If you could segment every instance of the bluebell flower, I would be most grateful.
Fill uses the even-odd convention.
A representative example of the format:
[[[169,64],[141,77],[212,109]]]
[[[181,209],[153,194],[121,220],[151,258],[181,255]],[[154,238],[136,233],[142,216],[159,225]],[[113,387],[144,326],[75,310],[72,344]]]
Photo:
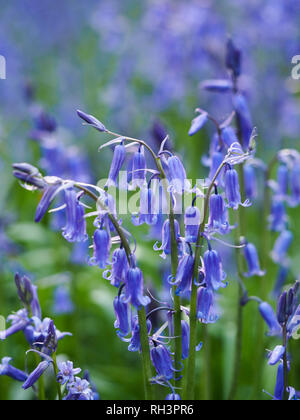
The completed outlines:
[[[161,247],[158,247],[157,242],[154,246],[154,250],[157,251],[163,251],[161,256],[165,259],[166,255],[170,255],[171,251],[171,234],[170,223],[169,219],[164,222],[164,224],[162,230],[162,242]],[[177,220],[175,220],[175,233],[176,241],[178,241],[180,237],[180,228],[179,224]]]
[[[156,370],[158,375],[163,377],[167,380],[171,380],[173,378],[174,374],[173,360],[169,351],[164,345],[158,345],[157,347],[153,347],[151,350],[151,358],[153,365],[154,366]]]
[[[288,220],[286,209],[284,202],[280,200],[275,196],[273,200],[273,201],[271,209],[271,214],[269,218],[270,227],[270,231],[281,232],[286,229]]]
[[[189,136],[193,136],[194,135],[204,127],[208,120],[208,114],[204,112],[205,113],[202,113],[193,120],[192,123],[191,127],[189,131]]]
[[[169,172],[170,182],[169,180],[170,185],[169,190],[175,193],[181,194],[185,191],[189,191],[190,189],[190,184],[187,178],[185,169],[180,159],[176,156],[171,156],[168,160]]]
[[[84,265],[86,262],[89,249],[89,243],[90,242],[87,241],[83,242],[75,242],[73,248],[70,258],[71,263],[77,265]]]
[[[16,163],[12,165],[13,167],[13,176],[24,183],[32,186],[35,188],[43,190],[46,186],[46,183],[39,172],[39,170],[31,165],[30,165],[26,163]]]
[[[122,247],[117,249],[113,252],[112,257],[111,270],[107,270],[103,273],[103,277],[111,282],[112,286],[119,288],[122,283],[125,282],[126,277],[129,266],[127,256],[125,249]]]
[[[132,218],[132,223],[137,226],[141,225],[145,223],[151,226],[157,223],[159,208],[159,201],[158,203],[159,198],[155,194],[151,188],[146,186],[141,187],[140,194],[140,207],[139,214],[134,214]]]
[[[77,111],[78,116],[82,119],[89,125],[93,127],[100,132],[106,132],[107,130],[103,124],[97,119],[93,116],[85,113],[85,112],[78,110]]]
[[[202,323],[207,324],[214,323],[218,320],[219,316],[215,313],[214,308],[214,294],[212,290],[208,288],[204,287],[200,287],[197,292],[197,317],[200,321]]]
[[[228,204],[229,207],[235,209],[233,210],[238,210],[239,206],[241,205],[244,207],[248,207],[251,205],[249,201],[250,200],[247,200],[243,203],[242,204],[239,182],[239,177],[237,171],[229,166],[228,166],[225,173],[225,191]]]
[[[113,186],[117,186],[117,180],[121,169],[125,161],[126,157],[126,151],[125,147],[123,143],[120,144],[115,147],[112,161],[108,178],[107,185],[109,187]]]
[[[249,149],[253,126],[252,119],[248,105],[245,97],[241,94],[236,94],[233,99],[233,103],[239,123],[241,131],[242,137],[242,144],[245,150]]]
[[[269,357],[268,364],[272,366],[276,365],[282,358],[285,352],[285,347],[280,345],[278,346],[276,346],[274,350],[269,354]]]
[[[44,190],[42,198],[37,208],[35,218],[35,222],[38,223],[42,220],[49,208],[57,194],[58,190],[60,190],[61,185],[59,182],[53,185],[48,185]]]
[[[12,366],[10,363],[12,360],[12,358],[6,357],[2,359],[0,366],[0,376],[7,376],[17,381],[22,382],[26,381],[28,377],[28,375],[24,372]]]
[[[30,320],[28,316],[28,311],[25,309],[21,309],[23,310],[19,310],[16,314],[11,315],[7,318],[7,322],[11,322],[11,326],[7,329],[4,331],[0,331],[0,339],[3,340],[21,331],[24,331],[26,327],[30,324]]]
[[[109,260],[111,245],[111,239],[109,234],[107,230],[101,229],[97,229],[94,234],[93,242],[94,246],[94,250],[93,257],[89,260],[89,264],[92,265],[98,266],[102,269],[105,269],[109,264]]]
[[[280,296],[278,300],[277,309],[277,319],[280,325],[282,326],[286,323],[288,318],[287,313],[287,293],[285,290]]]
[[[42,361],[33,372],[29,375],[27,379],[24,383],[22,387],[25,391],[26,390],[32,387],[41,377],[49,367],[51,363],[47,360],[43,361]]]
[[[34,316],[27,325],[24,330],[24,335],[26,339],[30,345],[37,344],[41,347],[43,346],[49,336],[49,328],[53,321],[49,317],[42,320]],[[67,332],[61,332],[54,327],[55,334],[57,341],[59,341],[66,337],[72,335]]]
[[[292,243],[293,239],[293,235],[290,231],[286,230],[285,229],[280,235],[276,241],[273,250],[271,254],[273,261],[277,263],[282,265],[286,265],[287,261],[287,253]]]
[[[244,165],[244,175],[245,193],[246,197],[251,201],[255,199],[257,196],[257,190],[258,192],[257,186],[257,182],[255,170],[253,166],[249,164],[245,164],[247,165]]]
[[[226,278],[226,274],[223,270],[222,262],[220,257],[217,251],[209,249],[209,250],[205,252],[204,257],[205,277],[205,281],[209,289],[217,291],[220,287],[224,288],[227,287],[227,283],[224,282]]]
[[[53,312],[58,315],[67,314],[71,314],[74,310],[74,305],[71,299],[70,293],[68,289],[64,286],[60,286],[55,289],[54,295],[54,299]]]
[[[143,187],[146,181],[146,161],[144,151],[144,147],[140,146],[139,150],[135,153],[134,154],[133,158],[132,171],[132,184],[134,188],[138,187],[141,188]]]
[[[284,368],[283,363],[280,363],[278,366],[276,383],[275,388],[274,395],[274,399],[277,400],[283,400],[284,390]]]
[[[143,295],[144,289],[144,285],[143,274],[141,270],[138,267],[134,268],[129,268],[126,277],[126,297],[123,302],[129,303],[130,302],[136,309],[140,309],[142,305],[143,306],[147,306],[151,301],[149,297]]]
[[[65,385],[68,382],[73,382],[75,378],[75,376],[79,374],[82,370],[79,368],[74,368],[73,362],[69,361],[65,362],[60,362],[58,363],[58,367],[59,371],[57,377],[57,382],[61,384],[61,385]]]
[[[173,393],[172,394],[168,394],[166,398],[166,400],[181,400],[181,398],[179,394]]]
[[[182,338],[181,336],[182,343],[182,359],[184,360],[188,358],[189,354],[189,348],[190,332],[190,328],[188,323],[187,322],[187,321],[182,320],[181,323]]]
[[[114,310],[117,318],[115,322],[114,327],[118,330],[117,333],[120,337],[124,337],[128,336],[131,331],[131,319],[130,308],[128,304],[129,303],[125,303],[121,296],[117,296],[114,300],[113,307],[114,305]]]
[[[101,399],[97,389],[96,385],[91,381],[89,372],[86,369],[83,375],[83,379],[89,382],[91,389],[93,393],[93,400],[96,401],[100,401],[100,399]]]
[[[263,277],[266,273],[265,271],[261,270],[260,265],[258,253],[256,248],[255,245],[251,244],[252,243],[247,243],[244,249],[244,254],[248,267],[248,272],[244,273],[245,277],[259,276]]]
[[[197,206],[191,206],[186,209],[184,218],[185,230],[185,238],[186,242],[192,243],[196,243],[198,238],[199,231],[201,220],[201,216],[202,218],[201,212]]]
[[[291,172],[291,181],[290,179],[291,187],[291,198],[289,202],[289,204],[293,207],[298,206],[300,203],[300,163],[298,160],[293,166]]]
[[[41,317],[41,310],[39,300],[37,294],[37,287],[33,285],[30,279],[26,276],[21,277],[17,273],[15,277],[15,282],[17,289],[19,298],[26,309],[31,312],[32,316]]]
[[[80,203],[79,198],[80,196],[71,188],[65,190],[65,199],[66,207],[67,223],[62,232],[65,239],[69,242],[82,242],[87,240],[88,236],[86,230],[86,221],[84,217],[85,213],[84,206]]]
[[[277,318],[273,309],[268,303],[264,302],[259,305],[259,309],[260,313],[267,325],[268,325],[269,329],[268,335],[271,336],[276,336],[281,335],[282,331],[282,329],[278,322]]]
[[[170,284],[175,285],[177,286],[176,291],[176,295],[180,295],[186,292],[191,290],[191,288],[193,277],[194,268],[195,260],[193,256],[191,255],[184,255],[180,260],[178,265],[177,272],[173,283],[170,278]]]
[[[74,381],[68,384],[68,394],[65,398],[65,400],[70,401],[74,400],[85,401],[89,401],[93,400],[94,395],[92,390],[88,381],[84,379],[80,379],[79,377],[75,377]]]
[[[238,143],[239,141],[237,136],[233,128],[229,126],[227,127],[225,127],[222,131],[222,139],[228,149],[231,145],[232,146],[233,143]]]
[[[216,232],[224,235],[230,232],[231,229],[228,218],[228,212],[222,195],[217,193],[211,195],[209,201],[209,217],[208,224],[206,227],[209,231]]]
[[[287,267],[283,266],[279,268],[276,281],[272,294],[275,299],[277,299],[281,293],[287,279],[289,273],[289,269]]]

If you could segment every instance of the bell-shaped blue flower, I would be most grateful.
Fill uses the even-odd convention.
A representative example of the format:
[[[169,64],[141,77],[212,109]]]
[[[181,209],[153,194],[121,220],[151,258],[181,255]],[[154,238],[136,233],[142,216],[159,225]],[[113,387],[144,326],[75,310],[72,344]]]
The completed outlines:
[[[127,257],[125,249],[122,247],[115,250],[112,255],[112,259],[111,270],[107,270],[103,273],[103,277],[111,282],[112,286],[119,288],[122,283],[125,282],[127,273],[129,266]]]
[[[86,221],[84,217],[85,213],[84,206],[80,203],[78,194],[72,189],[65,189],[65,200],[66,206],[67,222],[66,226],[62,230],[64,238],[69,242],[83,242],[87,240],[88,236],[86,230]]]
[[[212,290],[208,288],[204,287],[200,287],[198,290],[197,295],[197,317],[200,321],[202,323],[206,324],[215,323],[218,319],[218,317],[214,310],[214,294]]]
[[[231,127],[225,127],[222,131],[222,139],[228,149],[234,143],[238,143],[239,141],[237,136],[233,128]]]
[[[140,193],[140,210],[138,215],[133,215],[132,221],[134,225],[138,226],[145,223],[151,226],[156,224],[158,219],[159,205],[159,197],[153,193],[153,190],[145,185],[141,188]]]
[[[41,377],[49,367],[50,366],[50,362],[47,360],[43,361],[42,361],[34,371],[30,374],[25,382],[22,387],[24,390],[28,389],[34,385]]]
[[[260,313],[267,325],[268,325],[269,329],[268,335],[271,336],[276,336],[281,335],[282,331],[282,329],[278,322],[277,318],[273,309],[268,303],[264,302],[259,305],[259,309]]]
[[[209,250],[205,252],[204,257],[205,277],[205,281],[209,289],[217,291],[220,287],[224,288],[227,287],[227,283],[224,282],[226,278],[226,274],[223,270],[222,262],[220,257],[217,251],[209,249]]]
[[[281,232],[286,229],[288,220],[286,209],[284,202],[282,200],[278,200],[277,197],[275,197],[272,204],[271,210],[271,214],[269,218],[270,228],[271,231],[276,232]]]
[[[233,99],[233,103],[241,131],[242,137],[242,144],[244,149],[249,149],[250,141],[253,129],[252,117],[251,116],[248,104],[244,95],[240,94],[236,94]]]
[[[10,363],[12,360],[12,358],[6,357],[2,359],[0,366],[0,376],[7,376],[17,381],[22,382],[26,381],[28,377],[28,375],[24,372],[12,366]]]
[[[209,180],[212,181],[221,165],[223,163],[224,157],[223,153],[219,151],[215,151],[214,153],[213,151],[211,158],[210,167]],[[216,180],[216,184],[222,183],[222,171],[221,171]]]
[[[108,180],[106,185],[109,187],[113,186],[117,186],[117,181],[118,177],[126,158],[126,151],[125,147],[123,143],[120,144],[115,147],[112,161],[109,173]]]
[[[153,347],[151,350],[151,358],[153,365],[154,366],[156,370],[158,375],[163,377],[167,380],[171,380],[173,378],[174,374],[173,360],[169,351],[164,345],[158,345],[157,347]]]
[[[128,349],[131,352],[139,352],[141,351],[140,332],[139,324],[137,315],[133,318],[132,325],[132,335]],[[148,335],[150,335],[152,327],[151,321],[147,319],[147,327]]]
[[[180,295],[191,290],[191,288],[193,277],[194,267],[195,261],[193,256],[191,255],[184,255],[180,260],[178,266],[176,276],[174,282],[169,281],[171,282],[169,283],[177,286],[176,291],[176,295]]]
[[[300,203],[300,163],[298,160],[294,165],[291,171],[291,182],[290,180],[291,186],[291,198],[289,202],[292,207],[297,207]]]
[[[159,248],[157,242],[154,246],[154,250],[157,251],[162,251],[161,257],[165,259],[166,255],[170,255],[171,253],[171,232],[170,223],[169,219],[164,222],[164,224],[162,230],[162,243],[160,247]],[[175,237],[177,242],[180,238],[180,228],[179,224],[177,220],[175,220]]]
[[[176,156],[171,156],[168,160],[169,171],[170,183],[170,187],[169,187],[171,191],[176,193],[181,194],[185,191],[191,190],[190,189],[190,184],[187,178],[185,169],[180,159]]]
[[[277,179],[278,189],[277,193],[278,193],[280,197],[284,198],[286,197],[288,193],[289,183],[289,171],[286,165],[280,165],[277,171]]]
[[[247,200],[243,203],[242,203],[239,183],[239,179],[238,174],[236,170],[230,167],[229,166],[226,170],[225,175],[225,191],[228,204],[229,207],[235,209],[233,210],[238,210],[239,206],[241,205],[244,207],[248,207],[251,205],[249,201],[250,200]]]
[[[89,260],[89,264],[92,265],[98,266],[102,269],[105,269],[109,264],[109,260],[111,245],[111,239],[109,234],[106,230],[102,229],[97,229],[94,234],[93,242],[94,250],[93,257]]]
[[[287,261],[287,253],[292,243],[293,239],[293,235],[290,231],[286,230],[285,229],[280,235],[276,241],[273,250],[271,254],[272,257],[274,262],[279,263],[277,264],[285,265]]]
[[[191,127],[189,131],[189,136],[193,136],[194,135],[204,127],[208,120],[208,115],[205,111],[204,113],[202,113],[193,120],[192,123]]]
[[[245,164],[247,165],[244,165],[244,175],[245,193],[246,197],[251,201],[255,199],[257,196],[257,192],[258,190],[257,186],[257,182],[255,170],[253,166],[249,164]]]
[[[133,188],[137,187],[142,188],[144,185],[146,181],[146,161],[144,152],[144,148],[145,147],[141,146],[138,151],[134,154],[133,158],[132,169],[132,182]]]
[[[208,231],[216,232],[224,235],[229,233],[231,229],[228,218],[228,214],[226,206],[222,195],[216,193],[210,196],[209,205],[209,219],[207,227]]]
[[[114,309],[116,316],[116,320],[114,326],[118,331],[117,330],[117,334],[121,337],[125,337],[128,336],[131,331],[131,321],[130,316],[131,318],[130,309],[128,303],[125,303],[121,296],[117,296],[114,300],[113,307],[114,305]]]
[[[186,209],[185,214],[184,220],[185,228],[185,238],[186,242],[192,243],[196,243],[198,238],[199,230],[200,225],[202,216],[201,217],[201,212],[198,207],[194,206],[191,206]]]
[[[244,273],[245,277],[259,276],[264,276],[266,272],[262,270],[261,271],[258,253],[256,248],[255,245],[251,244],[252,243],[247,243],[244,249],[244,254],[248,267],[248,272]]]
[[[173,393],[172,394],[168,394],[166,398],[166,400],[181,400],[181,398],[179,394]]]
[[[129,268],[126,277],[126,297],[123,302],[130,303],[137,309],[139,309],[143,306],[147,306],[151,301],[149,297],[143,295],[144,291],[144,285],[143,274],[141,270],[138,267],[134,268]]]

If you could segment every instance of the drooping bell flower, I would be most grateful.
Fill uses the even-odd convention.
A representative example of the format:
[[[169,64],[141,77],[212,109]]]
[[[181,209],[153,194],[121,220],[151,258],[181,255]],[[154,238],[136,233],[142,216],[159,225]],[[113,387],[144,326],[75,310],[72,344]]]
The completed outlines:
[[[6,357],[2,359],[0,366],[0,376],[7,376],[17,381],[22,382],[26,381],[28,377],[28,375],[24,372],[12,366],[10,363],[12,360],[12,358]]]
[[[62,232],[65,239],[69,242],[83,242],[87,240],[88,236],[86,230],[86,220],[84,217],[85,213],[84,206],[79,202],[80,196],[72,189],[65,189],[65,198],[67,219],[67,223]]]
[[[247,243],[244,249],[244,254],[248,267],[248,272],[244,273],[245,277],[259,276],[261,277],[265,275],[266,273],[265,271],[261,270],[260,265],[258,253],[256,247],[251,243]]]
[[[274,232],[281,232],[286,229],[288,218],[285,205],[283,201],[279,200],[275,197],[272,204],[271,210],[271,214],[269,218],[270,226],[270,230]]]
[[[202,129],[207,122],[208,120],[208,115],[205,111],[204,113],[202,113],[194,119],[193,119],[191,127],[189,131],[189,136],[193,136],[194,135]]]
[[[120,248],[115,250],[112,255],[112,259],[111,270],[108,270],[103,273],[103,277],[111,282],[111,285],[115,287],[119,288],[122,283],[125,282],[126,277],[129,266],[127,257],[125,249],[122,247]]]
[[[225,174],[225,191],[228,204],[229,207],[237,211],[240,205],[244,207],[248,207],[252,204],[247,199],[243,204],[242,202],[239,183],[239,177],[237,171],[230,166],[228,164]]]
[[[166,255],[170,255],[171,253],[171,234],[170,221],[169,219],[164,222],[164,224],[162,230],[162,242],[161,247],[158,247],[158,243],[157,242],[154,246],[154,250],[157,251],[162,251],[161,257],[165,259]],[[180,228],[179,224],[177,220],[175,220],[175,237],[177,242],[180,238]]]
[[[45,360],[40,363],[34,371],[30,374],[25,382],[22,387],[25,391],[26,390],[32,387],[41,377],[49,367],[50,366],[50,362],[47,360]]]
[[[57,194],[58,191],[61,187],[61,183],[56,183],[58,184],[51,185],[47,185],[44,190],[42,198],[37,208],[35,218],[35,222],[38,223],[42,220],[49,208]]]
[[[209,219],[207,227],[210,231],[216,232],[224,235],[230,232],[231,229],[228,218],[228,214],[223,197],[216,192],[210,196],[209,205]]]
[[[137,267],[135,268],[129,268],[126,277],[126,296],[123,302],[130,303],[137,309],[139,309],[143,306],[147,306],[151,301],[149,297],[143,295],[144,291],[144,285],[143,274],[141,270]]]
[[[201,286],[198,290],[197,295],[197,317],[200,321],[201,323],[208,324],[214,323],[218,320],[218,316],[217,315],[214,311],[214,295],[212,290],[208,288],[202,287]]]
[[[251,116],[248,104],[244,95],[240,94],[236,94],[233,99],[233,103],[241,131],[242,137],[242,145],[245,150],[249,149],[251,137],[253,129],[252,117]]]
[[[173,393],[172,394],[168,394],[166,398],[166,400],[181,400],[181,398],[179,394]]]
[[[276,383],[275,388],[274,395],[274,399],[279,401],[283,400],[284,392],[284,367],[283,363],[280,363],[278,366]]]
[[[224,283],[226,278],[226,274],[223,270],[222,262],[220,257],[217,251],[210,249],[204,253],[205,280],[208,288],[216,291],[220,288],[226,288],[228,283]]]
[[[169,351],[166,347],[162,345],[158,345],[157,347],[153,347],[151,350],[151,358],[153,365],[154,366],[156,370],[158,375],[161,376],[167,380],[171,380],[173,378],[174,374],[173,360]]]
[[[276,336],[281,335],[282,331],[282,329],[278,322],[277,318],[273,309],[268,303],[264,302],[259,305],[259,309],[260,313],[267,325],[268,325],[269,329],[268,335],[271,336]]]
[[[191,206],[186,209],[185,214],[184,220],[185,228],[185,238],[186,242],[192,243],[196,243],[198,238],[199,231],[201,220],[201,212],[197,206]]]
[[[144,147],[140,146],[139,150],[135,153],[133,157],[132,168],[132,182],[133,188],[142,188],[144,185],[146,181],[146,161],[144,151]]]
[[[191,190],[190,189],[190,184],[187,178],[185,169],[180,159],[176,156],[171,156],[168,160],[169,171],[170,183],[170,190],[175,193],[181,194],[185,191]]]
[[[53,312],[58,315],[67,314],[71,314],[74,310],[74,305],[71,299],[70,293],[69,291],[65,286],[61,285],[62,286],[57,287],[54,294],[54,299]]]
[[[233,128],[231,127],[225,127],[222,131],[222,139],[228,149],[229,148],[231,147],[233,143],[238,143],[239,141],[237,136]]]
[[[277,364],[282,358],[285,352],[285,347],[280,345],[281,346],[276,346],[274,350],[270,353],[268,363],[271,366],[273,366]]]
[[[93,116],[85,113],[85,112],[78,110],[77,109],[77,113],[79,117],[83,120],[89,125],[93,127],[100,132],[106,132],[107,130],[103,124],[97,119]]]
[[[94,234],[93,242],[94,246],[94,250],[93,257],[89,260],[89,264],[92,265],[98,266],[102,269],[105,269],[109,264],[109,260],[111,245],[111,239],[109,234],[106,230],[102,229],[97,229]]]
[[[246,196],[250,201],[255,199],[257,196],[257,190],[258,192],[256,175],[254,167],[251,165],[247,164],[245,165],[244,166],[244,174],[245,194]]]
[[[295,207],[299,205],[300,201],[300,163],[298,160],[294,165],[291,171],[291,198],[289,202],[292,207]]]
[[[187,321],[182,320],[181,323],[182,338],[181,336],[182,344],[182,360],[184,360],[188,358],[189,354],[189,348],[190,332],[190,328],[188,323],[187,322]]]
[[[117,296],[114,300],[114,309],[116,316],[116,320],[114,326],[117,330],[117,332],[118,336],[123,337],[124,337],[128,336],[131,331],[130,309],[128,303],[124,303],[124,302],[120,296]]]
[[[191,255],[184,255],[179,262],[174,282],[169,281],[171,282],[169,283],[177,286],[176,291],[176,295],[180,295],[186,292],[191,290],[191,286],[193,278],[194,267],[195,261],[193,256]]]
[[[213,152],[211,159],[210,171],[209,176],[210,181],[212,181],[221,165],[223,163],[224,157],[223,153],[219,151],[214,151],[216,152]],[[222,185],[222,173],[221,171],[216,180],[216,181],[217,186],[220,182]]]
[[[293,235],[290,231],[286,230],[285,229],[280,235],[275,243],[273,250],[271,254],[274,262],[279,263],[277,264],[285,265],[285,264],[287,260],[287,253],[292,243],[293,239]]]
[[[115,147],[112,161],[109,173],[108,180],[106,185],[109,187],[113,186],[114,187],[118,186],[117,185],[117,181],[118,177],[126,158],[126,150],[123,142]]]

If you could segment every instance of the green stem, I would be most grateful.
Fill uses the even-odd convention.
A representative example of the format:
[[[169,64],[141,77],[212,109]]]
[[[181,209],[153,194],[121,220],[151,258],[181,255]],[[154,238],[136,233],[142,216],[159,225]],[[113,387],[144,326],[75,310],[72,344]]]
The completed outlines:
[[[62,396],[61,385],[57,382],[58,368],[57,364],[56,353],[54,353],[53,356],[53,364],[55,379],[57,389],[57,393],[59,401],[62,401],[63,397]]]

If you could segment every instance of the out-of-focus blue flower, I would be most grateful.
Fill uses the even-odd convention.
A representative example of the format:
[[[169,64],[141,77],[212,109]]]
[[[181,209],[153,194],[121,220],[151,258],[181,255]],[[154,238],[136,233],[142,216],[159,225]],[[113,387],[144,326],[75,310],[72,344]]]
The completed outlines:
[[[300,203],[300,163],[298,160],[293,166],[293,167],[291,171],[291,198],[289,202],[289,204],[293,207],[298,206]]]
[[[91,389],[93,393],[93,400],[96,401],[100,401],[100,399],[101,399],[97,389],[96,385],[91,381],[89,372],[87,370],[84,372],[83,379],[89,382]]]
[[[208,114],[206,113],[201,113],[200,115],[195,118],[192,122],[191,128],[190,128],[189,132],[189,136],[193,136],[194,135],[203,128],[203,126],[207,123],[208,119]]]
[[[53,312],[58,315],[63,314],[69,314],[73,312],[74,310],[74,305],[71,299],[70,293],[68,289],[64,286],[63,285],[56,288],[54,294],[54,299]]]
[[[232,91],[233,87],[233,83],[229,80],[223,79],[213,79],[209,80],[206,80],[200,84],[203,90],[204,89],[210,92],[222,93],[226,93]]]
[[[259,276],[263,277],[266,273],[265,271],[261,270],[260,265],[258,253],[256,248],[255,245],[251,244],[252,243],[247,243],[244,249],[244,253],[245,257],[248,267],[248,272],[244,274],[246,277]]]
[[[126,277],[126,297],[123,302],[130,303],[137,309],[139,309],[143,306],[147,306],[151,301],[149,297],[143,295],[144,291],[144,285],[143,274],[141,270],[138,267],[134,268],[129,268]]]
[[[0,366],[0,376],[7,376],[17,381],[22,382],[26,381],[28,377],[28,375],[24,372],[12,366],[10,363],[12,360],[12,358],[6,357],[2,359]]]
[[[67,223],[63,230],[63,235],[66,240],[70,242],[83,242],[87,240],[88,236],[86,230],[86,221],[84,217],[85,213],[84,206],[80,203],[78,194],[72,189],[65,189],[65,198],[67,219]]]
[[[201,286],[198,290],[197,295],[197,317],[200,321],[202,323],[207,324],[214,323],[218,320],[218,316],[217,315],[214,311],[214,296],[213,291],[208,288],[202,287]]]
[[[214,178],[224,159],[224,154],[219,151],[214,151],[211,158],[210,172],[209,175],[209,179],[211,182]],[[217,178],[216,180],[216,184],[222,183],[222,171]]]
[[[181,327],[182,335],[181,340],[182,338],[182,359],[184,360],[188,358],[189,354],[189,348],[190,330],[189,325],[187,322],[187,321],[182,320],[181,323]]]
[[[278,272],[276,282],[272,294],[275,299],[277,299],[281,293],[287,279],[289,273],[289,269],[288,268],[283,266],[284,267],[280,267]]]
[[[81,368],[74,368],[73,362],[69,361],[65,362],[60,362],[58,363],[58,367],[59,371],[57,377],[57,381],[62,385],[66,384],[68,382],[72,382],[74,381],[74,377],[80,373],[81,372]]]
[[[153,365],[154,366],[156,370],[158,375],[170,380],[173,378],[174,372],[173,361],[170,353],[168,349],[163,345],[158,345],[157,347],[153,347],[151,350],[151,358]]]
[[[232,39],[228,39],[226,50],[226,58],[225,60],[227,69],[231,71],[234,77],[237,78],[241,75],[242,55],[241,50],[237,48]]]
[[[117,249],[113,252],[112,257],[111,269],[110,271],[108,270],[103,273],[103,277],[111,282],[111,284],[115,287],[119,288],[122,283],[125,282],[127,273],[129,266],[127,257],[125,249],[122,247]]]
[[[238,138],[233,128],[229,126],[230,127],[225,127],[222,131],[222,139],[228,149],[229,148],[233,145],[231,144],[237,143],[239,142]]]
[[[245,96],[241,94],[236,94],[233,99],[233,103],[239,123],[240,129],[241,129],[242,139],[243,140],[242,144],[245,150],[249,148],[251,136],[253,128],[252,118],[250,112]]]
[[[89,260],[89,264],[92,265],[98,266],[102,269],[105,269],[109,264],[109,260],[111,245],[111,241],[109,233],[106,230],[102,229],[97,229],[94,234],[93,242],[94,246],[94,250],[93,257]]]
[[[279,263],[277,264],[285,265],[287,261],[287,253],[292,243],[293,239],[293,235],[290,231],[286,230],[285,229],[280,235],[276,241],[273,250],[271,254],[272,257],[274,262]]]
[[[204,257],[205,277],[205,281],[209,289],[217,291],[219,288],[223,288],[227,287],[227,283],[224,282],[226,278],[226,274],[223,270],[222,262],[220,257],[217,251],[209,249],[209,250],[205,252]]]
[[[280,200],[275,196],[273,200],[272,206],[271,209],[271,214],[269,218],[270,226],[270,230],[273,231],[277,232],[281,232],[286,229],[288,220],[286,209],[284,202]]]
[[[257,182],[255,170],[253,166],[249,164],[245,164],[247,165],[244,165],[244,175],[245,193],[246,197],[251,201],[255,199],[257,196],[257,192],[258,190],[257,186]]]
[[[282,164],[282,165],[279,166],[277,173],[278,195],[279,194],[281,198],[286,198],[288,192],[289,182],[289,171],[287,167],[287,166]]]

